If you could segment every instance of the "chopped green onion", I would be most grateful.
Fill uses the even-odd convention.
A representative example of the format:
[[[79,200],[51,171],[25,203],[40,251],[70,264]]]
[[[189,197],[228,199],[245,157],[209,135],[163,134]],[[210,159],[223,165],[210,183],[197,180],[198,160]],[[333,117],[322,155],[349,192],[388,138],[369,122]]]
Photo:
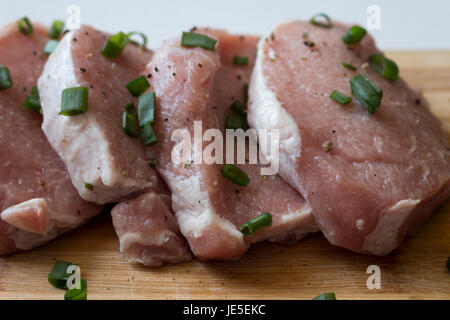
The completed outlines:
[[[246,113],[247,106],[244,104],[237,100],[235,100],[231,105],[230,107],[234,112],[243,117],[246,117],[247,115],[247,111]]]
[[[142,140],[144,143],[144,145],[153,145],[157,143],[158,141],[157,137],[156,136],[150,123],[146,123],[141,129],[141,136]]]
[[[127,35],[127,36],[130,40],[132,36],[135,35],[139,35],[142,39],[142,43],[141,47],[144,48],[147,46],[147,42],[148,42],[147,36],[143,33],[142,32],[132,31],[134,32],[129,32]],[[129,41],[132,42],[136,44],[139,44],[135,41],[131,40]]]
[[[350,64],[343,62],[342,61],[342,66],[343,66],[348,69],[353,71],[357,70],[357,68]]]
[[[134,97],[138,97],[139,96],[147,90],[150,86],[145,76],[142,76],[138,78],[134,80],[133,80],[126,84],[126,87],[129,91]]]
[[[397,64],[393,61],[387,58],[380,54],[374,54],[369,57],[369,60],[372,67],[376,71],[383,77],[391,81],[396,81],[398,78],[399,70]]]
[[[136,117],[133,115],[127,112],[123,112],[122,119],[122,128],[125,134],[126,134],[131,137],[135,137],[134,138],[138,136],[138,130],[136,122]]]
[[[11,88],[13,85],[9,70],[7,67],[0,65],[0,90],[5,90]]]
[[[245,84],[243,85],[244,99],[244,100],[246,104],[248,100],[248,96],[249,84]]]
[[[53,285],[54,287],[62,289],[66,289],[67,287],[67,280],[72,274],[67,272],[67,269],[74,263],[63,261],[57,260],[54,265],[52,269],[48,275],[48,279],[49,283]]]
[[[135,116],[137,112],[136,113],[135,104],[132,102],[125,104],[124,107],[127,113],[128,112],[130,114]]]
[[[18,27],[21,32],[26,35],[30,35],[32,34],[34,30],[33,26],[30,21],[28,17],[22,17],[18,22]]]
[[[120,32],[116,34],[111,36],[106,42],[101,52],[105,57],[111,58],[115,58],[119,57],[129,41],[128,35],[122,32]]]
[[[59,43],[59,41],[57,40],[50,39],[46,44],[43,50],[43,53],[48,54],[50,54],[55,50]]]
[[[256,231],[263,227],[267,227],[272,225],[272,215],[269,213],[264,213],[250,220],[243,225],[241,226],[240,230],[244,235],[249,236],[253,235]]]
[[[190,32],[183,32],[182,36],[181,45],[181,46],[188,47],[200,47],[209,50],[214,50],[217,42],[217,40],[208,37],[208,36],[201,34]]]
[[[381,104],[381,102],[383,95],[383,91],[379,88],[364,75],[363,74],[359,74],[350,79],[351,90],[352,94],[369,113],[370,114],[374,114],[375,112]]]
[[[154,123],[154,119],[155,109],[156,99],[155,92],[151,92],[146,94],[139,97],[138,108],[138,112],[139,126],[142,127],[147,123],[153,124]]]
[[[70,88],[65,89],[62,93],[62,99],[61,110],[60,114],[67,116],[72,116],[81,114],[87,112],[88,102],[89,88],[85,87],[76,87]]]
[[[450,271],[450,257],[448,257],[446,264],[447,270]]]
[[[366,34],[367,33],[365,29],[359,26],[352,26],[344,35],[342,39],[344,43],[348,44],[352,44],[359,43],[361,40]]]
[[[233,59],[233,64],[236,65],[248,65],[248,57],[246,56],[234,56]]]
[[[149,166],[154,169],[159,162],[158,159],[154,158],[153,158],[149,160]]]
[[[334,90],[330,95],[329,97],[333,100],[337,102],[342,105],[344,105],[352,101],[352,98],[342,93],[337,90]]]
[[[332,26],[332,22],[330,17],[326,14],[322,13],[319,13],[315,15],[310,19],[310,23],[316,26],[322,27],[325,28],[331,28]],[[317,18],[324,18],[326,20],[324,21],[318,21]],[[320,19],[322,20],[324,19]]]
[[[53,21],[52,25],[48,33],[48,36],[52,39],[53,39],[57,40],[62,33],[65,25],[63,21],[58,20],[54,20],[56,21]]]
[[[221,171],[222,175],[233,183],[240,186],[246,186],[250,183],[250,179],[246,173],[237,167],[231,164],[226,164],[222,167]]]
[[[80,283],[80,288],[78,289],[75,287],[71,289],[67,290],[64,296],[64,300],[86,300],[87,298],[87,281],[81,278]]]
[[[23,107],[30,110],[40,113],[41,111],[41,106],[39,93],[37,87],[38,86],[33,86],[29,94],[23,103]]]
[[[329,292],[331,293],[323,293],[313,298],[312,300],[336,300],[336,297],[334,292]]]
[[[85,184],[84,184],[86,189],[90,190],[91,192],[94,188],[93,185],[91,183],[85,182]]]
[[[231,129],[236,130],[241,129],[245,131],[248,129],[247,121],[246,118],[238,115],[227,115],[226,120],[226,129]]]

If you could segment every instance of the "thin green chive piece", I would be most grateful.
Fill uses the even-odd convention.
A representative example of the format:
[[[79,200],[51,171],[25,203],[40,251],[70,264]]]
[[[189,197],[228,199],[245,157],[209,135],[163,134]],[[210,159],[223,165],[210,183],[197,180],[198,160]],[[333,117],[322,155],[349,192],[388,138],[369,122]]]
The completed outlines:
[[[55,20],[52,24],[50,29],[48,33],[49,38],[57,40],[63,32],[65,24],[64,22],[59,20]]]
[[[246,173],[237,167],[231,164],[226,164],[222,167],[221,172],[223,177],[224,177],[233,183],[240,186],[246,186],[250,183],[250,179]]]
[[[122,119],[122,128],[125,134],[126,134],[131,137],[135,137],[134,138],[138,137],[138,130],[136,122],[136,118],[135,115],[133,115],[127,112],[123,112]]]
[[[126,111],[127,112],[132,115],[136,116],[137,112],[135,108],[135,104],[132,102],[125,104],[124,107]]]
[[[142,43],[141,46],[142,48],[146,48],[148,42],[148,38],[147,37],[144,33],[135,31],[127,33],[127,36],[130,42],[134,43],[138,45],[139,45],[139,43],[133,40],[131,40],[131,37],[135,35],[139,35],[142,39]]]
[[[398,79],[399,69],[397,65],[394,61],[389,59],[385,57],[381,54],[374,54],[369,57],[370,66],[371,65],[373,69],[379,73],[382,77],[391,81],[395,81]]]
[[[134,97],[138,97],[139,96],[147,90],[150,86],[145,76],[142,76],[138,78],[134,80],[133,80],[126,84],[126,87],[129,91]]]
[[[247,106],[239,101],[237,100],[236,100],[231,104],[230,109],[232,110],[239,115],[243,117],[246,117],[247,115]]]
[[[0,65],[0,91],[2,90],[6,90],[12,87],[13,85],[9,70],[7,67]]]
[[[87,182],[85,182],[85,184],[84,184],[86,189],[91,190],[89,191],[93,191],[94,188],[92,184]]]
[[[148,145],[150,146],[156,144],[158,141],[158,139],[155,133],[154,132],[152,127],[150,123],[146,123],[141,129],[141,138],[144,143],[144,145]]]
[[[316,26],[322,27],[325,28],[331,28],[332,26],[332,21],[330,17],[326,14],[322,13],[317,13],[319,14],[315,14],[310,20],[310,23]]]
[[[53,285],[54,287],[62,289],[66,289],[67,287],[67,282],[68,278],[73,274],[67,272],[69,266],[73,265],[73,263],[59,260],[57,260],[54,265],[52,269],[48,275],[48,279],[49,283]]]
[[[343,66],[348,69],[354,71],[358,70],[357,69],[357,68],[350,64],[345,62],[342,62],[342,66]]]
[[[351,90],[352,94],[369,113],[370,114],[374,114],[381,104],[381,102],[383,95],[383,91],[379,88],[364,75],[363,74],[359,74],[350,79]]]
[[[55,50],[59,43],[59,41],[57,40],[50,39],[46,44],[43,50],[43,53],[46,54],[51,54]]]
[[[336,297],[334,292],[329,292],[331,293],[323,293],[313,298],[312,300],[336,300]]]
[[[217,42],[217,40],[211,38],[205,35],[191,32],[183,32],[181,42],[181,46],[188,47],[200,47],[209,50],[214,50]]]
[[[37,86],[33,86],[30,92],[30,93],[24,101],[22,106],[27,109],[31,110],[38,113],[41,113],[41,107],[40,98]]]
[[[65,89],[62,93],[61,115],[69,116],[73,116],[81,114],[87,112],[88,102],[89,88],[85,87],[76,87],[70,88]]]
[[[367,33],[365,29],[359,26],[352,26],[344,35],[342,39],[344,43],[348,44],[352,44],[359,43],[366,34]]]
[[[263,227],[267,227],[272,225],[272,215],[269,213],[264,213],[254,218],[253,218],[241,226],[240,230],[245,236],[249,236],[253,235],[256,231]]]
[[[226,120],[226,129],[231,129],[236,130],[241,129],[245,131],[248,129],[247,119],[245,117],[238,115],[227,115]]]
[[[244,100],[246,104],[248,100],[248,98],[249,84],[244,84],[243,86]]]
[[[233,64],[236,65],[248,65],[248,57],[246,56],[234,56],[233,59]]]
[[[111,36],[106,42],[101,52],[105,57],[111,58],[115,58],[119,57],[129,41],[128,35],[122,32],[120,32],[116,34]]]
[[[155,92],[151,92],[146,94],[139,97],[138,108],[138,112],[139,126],[142,127],[147,123],[153,124],[154,122],[155,107],[156,101],[156,97]]]
[[[64,296],[64,300],[86,300],[87,298],[87,281],[81,278],[79,286],[79,290],[75,287],[71,289],[67,290]]]
[[[31,35],[34,31],[33,25],[31,23],[28,17],[22,17],[18,22],[18,27],[21,32],[26,35]]]
[[[352,98],[342,93],[337,90],[335,90],[330,94],[329,98],[337,102],[342,105],[344,105],[352,101]]]

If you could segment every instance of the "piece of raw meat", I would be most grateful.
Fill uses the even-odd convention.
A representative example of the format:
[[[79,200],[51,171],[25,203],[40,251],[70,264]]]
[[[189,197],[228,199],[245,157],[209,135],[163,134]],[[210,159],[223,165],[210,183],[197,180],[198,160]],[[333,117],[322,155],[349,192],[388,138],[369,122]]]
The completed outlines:
[[[250,87],[249,124],[256,129],[278,129],[280,133],[280,175],[300,192],[311,205],[315,219],[325,236],[331,243],[357,252],[378,255],[386,255],[396,248],[408,233],[415,230],[425,221],[435,208],[450,195],[450,152],[448,142],[439,122],[431,113],[427,103],[421,95],[411,90],[401,77],[395,83],[384,79],[367,63],[371,54],[379,53],[372,38],[367,34],[359,44],[345,45],[341,39],[350,27],[336,22],[331,29],[323,28],[305,22],[296,21],[278,26],[271,35],[260,41],[255,67]],[[330,95],[335,89],[351,97],[349,79],[362,72],[384,92],[381,106],[372,116],[353,97],[353,102],[343,106],[330,99]],[[343,62],[353,65],[358,70],[352,71],[343,67]]]
[[[21,33],[16,22],[0,29],[0,64],[8,68],[14,85],[9,89],[0,91],[0,214],[0,255],[6,255],[23,250],[27,250],[45,243],[61,234],[79,226],[95,215],[101,212],[102,207],[85,201],[79,197],[61,160],[51,147],[41,129],[42,115],[21,106],[40,76],[47,57],[42,51],[48,39],[46,27],[34,23],[34,33],[28,36]]]

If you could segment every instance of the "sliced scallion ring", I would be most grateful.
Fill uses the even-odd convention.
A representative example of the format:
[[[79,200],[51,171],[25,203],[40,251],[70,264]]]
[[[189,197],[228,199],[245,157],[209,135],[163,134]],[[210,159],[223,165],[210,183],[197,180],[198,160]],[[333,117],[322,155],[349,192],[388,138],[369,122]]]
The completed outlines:
[[[52,39],[53,39],[57,40],[62,33],[65,25],[63,21],[58,20],[54,20],[52,24],[50,29],[48,33],[48,36]]]
[[[86,300],[87,298],[87,281],[83,279],[80,279],[79,290],[75,287],[71,289],[67,290],[64,296],[64,300]]]
[[[385,57],[381,54],[374,54],[369,57],[370,66],[371,65],[373,69],[379,73],[382,77],[391,81],[396,81],[398,78],[399,70],[397,65],[394,61],[389,59]]]
[[[55,50],[59,43],[59,41],[58,40],[50,39],[46,44],[43,50],[43,53],[46,54],[50,54]]]
[[[231,129],[236,130],[241,129],[245,131],[248,129],[247,119],[245,117],[238,115],[233,115],[235,114],[231,115],[227,115],[226,120],[226,129]]]
[[[27,109],[31,110],[37,113],[41,113],[41,107],[40,98],[37,86],[33,86],[29,94],[23,103],[23,107]]]
[[[33,26],[30,21],[28,17],[22,17],[18,22],[18,27],[21,32],[26,35],[30,35],[33,34],[34,30]]]
[[[131,37],[135,35],[139,35],[142,39],[142,43],[141,46],[142,48],[146,48],[147,46],[148,40],[147,36],[143,33],[142,32],[132,31],[127,34],[128,37],[130,42],[134,42],[132,43],[139,44],[135,41],[130,39],[132,38]]]
[[[133,96],[136,97],[140,96],[143,93],[150,87],[150,85],[145,76],[142,76],[138,78],[133,80],[126,84],[126,87]]]
[[[106,57],[111,58],[115,58],[119,57],[129,41],[128,35],[122,32],[120,32],[116,34],[111,36],[106,42],[103,48],[102,47],[101,53]]]
[[[123,112],[122,119],[122,128],[125,134],[126,134],[131,137],[135,137],[134,138],[138,137],[138,131],[135,114],[133,115],[127,112]]]
[[[73,263],[59,260],[57,260],[54,265],[52,269],[48,275],[48,279],[49,283],[53,285],[54,287],[62,289],[66,289],[67,287],[67,281],[71,274],[67,272],[69,266],[73,265]]]
[[[348,69],[354,71],[358,70],[357,69],[357,68],[350,64],[345,62],[342,62],[342,66],[343,66]]]
[[[10,74],[9,69],[5,66],[0,65],[0,91],[2,90],[6,90],[12,87],[13,85],[13,83]]]
[[[241,226],[240,230],[244,235],[249,236],[253,235],[256,231],[263,227],[267,227],[272,225],[272,216],[271,214],[266,212],[254,218],[253,218]]]
[[[132,102],[125,104],[124,107],[127,113],[128,112],[130,114],[135,116],[137,112],[136,113],[135,104]]]
[[[181,42],[181,46],[188,47],[200,47],[209,50],[214,50],[217,42],[217,40],[211,38],[205,35],[191,32],[183,32]]]
[[[336,300],[336,297],[334,292],[329,292],[331,293],[323,293],[313,298],[312,300]]]
[[[329,98],[337,102],[342,105],[344,105],[352,101],[352,98],[342,93],[337,90],[335,90],[330,94]]]
[[[233,59],[233,64],[236,65],[248,65],[248,60],[249,60],[247,56],[234,56]]]
[[[365,29],[359,26],[352,26],[344,35],[342,39],[344,43],[348,44],[352,44],[359,43],[366,34],[367,33]]]
[[[87,112],[88,102],[89,88],[85,87],[75,87],[73,88],[67,88],[62,92],[61,115],[69,116],[73,116],[81,114]]]
[[[154,119],[155,109],[156,99],[155,92],[150,92],[139,97],[138,108],[138,112],[139,126],[142,127],[147,123],[153,124],[154,123]]]
[[[226,164],[222,167],[221,171],[222,175],[227,179],[233,183],[240,186],[246,186],[250,183],[250,179],[246,173],[237,167],[231,164]]]
[[[149,146],[156,144],[158,142],[158,138],[157,137],[153,130],[153,129],[150,123],[146,123],[141,129],[141,138],[144,143],[144,145]]]
[[[322,13],[317,13],[319,14],[315,14],[310,20],[310,23],[316,26],[318,26],[324,28],[331,28],[332,26],[332,21],[330,17],[326,14]],[[318,18],[324,18],[319,20]]]
[[[378,87],[363,74],[360,74],[355,76],[350,79],[351,90],[352,94],[369,113],[370,114],[374,114],[381,104],[381,102],[383,95],[383,91]]]

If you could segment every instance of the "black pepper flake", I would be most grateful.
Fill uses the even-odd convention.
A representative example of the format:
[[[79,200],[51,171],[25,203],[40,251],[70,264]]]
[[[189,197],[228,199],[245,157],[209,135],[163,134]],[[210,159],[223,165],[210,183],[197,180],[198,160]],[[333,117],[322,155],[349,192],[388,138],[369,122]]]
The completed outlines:
[[[168,118],[164,118],[164,121],[167,122],[168,120]]]
[[[238,75],[237,78],[239,80],[243,79],[242,78],[241,75]]]
[[[303,42],[305,46],[310,47],[310,48],[315,46],[315,43],[312,41],[306,40]]]
[[[87,70],[84,68],[80,68],[81,73],[82,72],[86,72]]]
[[[76,42],[77,40],[77,38],[73,38],[73,41]]]
[[[245,41],[245,36],[239,36],[239,40],[243,41],[244,39]]]
[[[147,78],[150,78],[148,79],[152,78],[152,74],[150,72],[148,75],[147,73]]]
[[[421,103],[421,100],[420,99],[416,99],[415,103],[418,105],[422,104]]]
[[[193,32],[197,30],[197,28],[198,27],[194,26],[190,29],[190,32]]]
[[[172,73],[173,76],[177,76],[176,75],[175,71],[174,73]]]
[[[33,51],[33,55],[36,56],[37,55],[37,51]]]
[[[331,131],[333,134],[336,133],[336,130],[332,129]]]
[[[158,72],[158,69],[155,65],[155,69],[154,67],[155,72]]]
[[[102,90],[102,92],[101,92],[104,97],[108,97],[107,96],[106,92]]]
[[[198,65],[201,69],[202,65],[201,62],[200,64],[199,62]]]
[[[89,34],[86,30],[85,35],[88,36],[89,36]]]
[[[357,57],[361,58],[362,54],[359,52],[356,53]]]
[[[92,85],[90,85],[90,89],[94,89],[94,86]]]

